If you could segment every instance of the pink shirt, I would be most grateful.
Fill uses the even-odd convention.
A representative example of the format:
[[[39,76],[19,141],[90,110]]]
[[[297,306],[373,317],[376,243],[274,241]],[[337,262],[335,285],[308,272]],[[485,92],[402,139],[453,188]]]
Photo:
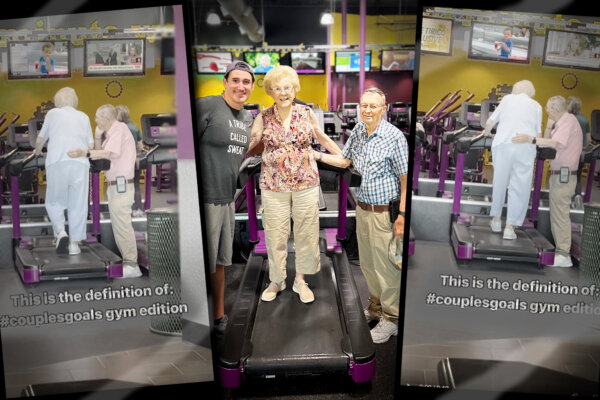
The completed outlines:
[[[310,117],[310,107],[302,105],[293,105],[291,113],[291,122],[288,130],[284,129],[283,124],[278,114],[276,107],[272,106],[262,111],[263,125],[263,137],[264,149],[262,153],[262,162],[260,188],[277,192],[285,192],[300,191],[320,185],[318,169],[312,151],[312,141],[314,133]]]
[[[551,169],[557,171],[562,167],[567,167],[572,171],[577,171],[581,154],[583,137],[582,131],[579,123],[575,116],[566,111],[561,118],[555,123],[550,135],[551,139],[558,142],[556,157],[550,161]]]
[[[131,132],[125,123],[115,121],[106,133],[106,139],[102,144],[102,148],[111,152],[110,160],[111,162],[110,168],[106,173],[106,177],[108,181],[114,181],[119,176],[123,176],[127,179],[133,179],[136,159],[136,144]]]

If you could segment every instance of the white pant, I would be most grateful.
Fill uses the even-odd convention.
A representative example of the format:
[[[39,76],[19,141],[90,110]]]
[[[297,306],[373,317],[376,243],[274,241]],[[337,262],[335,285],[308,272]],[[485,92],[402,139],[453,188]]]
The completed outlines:
[[[506,224],[517,226],[521,226],[525,217],[527,212],[532,183],[533,169],[536,153],[535,146],[524,144],[503,143],[492,148],[493,170],[493,185],[492,202],[490,214],[493,218],[501,216],[505,200],[507,187],[508,187],[507,216]]]
[[[65,230],[65,221],[64,210],[67,209],[67,215],[69,223],[69,235],[71,241],[78,241],[86,239],[87,225],[87,220],[89,201],[89,166],[77,161],[66,160],[58,162],[46,167],[46,181],[47,183],[45,205],[48,215],[53,227],[54,236],[56,237],[61,231]]]

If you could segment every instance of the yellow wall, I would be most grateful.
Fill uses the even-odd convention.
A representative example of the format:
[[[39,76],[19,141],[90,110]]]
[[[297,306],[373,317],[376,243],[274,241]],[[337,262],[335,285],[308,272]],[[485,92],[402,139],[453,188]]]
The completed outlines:
[[[592,110],[600,108],[600,76],[599,72],[542,66],[540,57],[533,57],[529,65],[514,64],[499,62],[475,60],[468,59],[465,50],[454,47],[452,56],[441,56],[429,54],[423,54],[420,59],[418,98],[418,111],[427,111],[446,93],[462,89],[463,95],[460,100],[465,100],[467,90],[475,94],[471,102],[478,103],[482,100],[488,98],[490,91],[500,85],[505,84],[510,86],[520,80],[527,79],[533,82],[536,92],[534,99],[544,107],[548,98],[556,95],[581,97],[582,103],[582,113],[589,118]],[[577,79],[577,86],[571,90],[564,89],[560,81],[564,78],[564,83],[569,86],[574,84],[575,78],[569,74],[574,74]]]
[[[297,94],[297,98],[307,103],[313,103],[325,110],[327,109],[327,97],[326,82],[326,75],[299,75],[301,88],[299,93]],[[196,98],[212,95],[219,95],[223,90],[223,75],[215,75],[204,74],[200,75],[196,75]],[[267,107],[273,104],[273,99],[267,95],[263,87],[262,80],[265,75],[257,75],[255,88],[250,97],[247,103],[252,103],[259,104],[263,107]]]
[[[100,105],[108,103],[115,105],[124,104],[129,107],[132,120],[139,126],[141,115],[155,113],[175,113],[175,84],[174,75],[160,75],[160,65],[158,61],[153,68],[147,69],[144,77],[83,77],[82,70],[74,70],[70,79],[30,79],[8,80],[5,72],[0,79],[0,113],[8,111],[7,116],[11,118],[9,113],[13,112],[22,115],[16,123],[27,123],[28,119],[33,117],[36,107],[44,102],[53,100],[54,95],[58,89],[67,86],[74,88],[77,93],[79,100],[78,109],[86,113],[90,118],[94,129],[94,119],[95,111]],[[122,94],[117,98],[110,98],[106,91],[107,84],[111,81],[119,81],[123,87]],[[117,84],[112,83],[109,87],[109,93],[114,96],[119,92]]]

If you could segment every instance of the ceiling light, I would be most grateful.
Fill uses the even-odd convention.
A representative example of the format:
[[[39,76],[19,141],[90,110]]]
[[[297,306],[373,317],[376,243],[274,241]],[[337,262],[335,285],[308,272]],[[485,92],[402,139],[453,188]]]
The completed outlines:
[[[330,25],[334,24],[334,20],[333,15],[329,12],[325,12],[321,14],[320,23],[322,25]]]
[[[221,20],[220,16],[214,11],[212,10],[207,13],[206,22],[209,25],[215,26],[221,24]]]

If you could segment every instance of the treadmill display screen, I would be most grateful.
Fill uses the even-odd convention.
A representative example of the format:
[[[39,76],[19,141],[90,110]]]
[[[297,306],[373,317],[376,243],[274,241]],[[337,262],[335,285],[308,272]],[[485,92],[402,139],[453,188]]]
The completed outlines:
[[[469,104],[467,107],[467,122],[474,122],[479,123],[481,118],[481,105],[479,104]]]

